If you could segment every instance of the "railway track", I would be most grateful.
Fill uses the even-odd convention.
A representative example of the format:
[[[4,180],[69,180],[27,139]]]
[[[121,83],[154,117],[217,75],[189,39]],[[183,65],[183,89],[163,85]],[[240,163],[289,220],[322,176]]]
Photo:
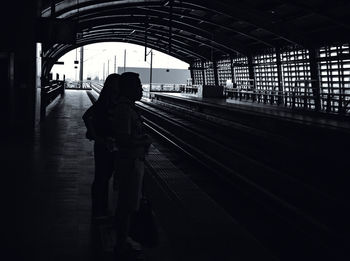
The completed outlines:
[[[319,247],[329,250],[333,253],[339,246],[338,230],[335,218],[340,217],[342,209],[338,207],[338,203],[333,199],[285,173],[273,164],[256,155],[263,153],[262,149],[251,147],[254,143],[246,145],[242,151],[242,141],[253,131],[247,126],[241,126],[247,129],[231,139],[227,134],[227,126],[210,125],[205,121],[182,116],[177,113],[173,113],[168,109],[163,109],[151,104],[137,102],[136,106],[143,118],[145,127],[157,137],[175,149],[182,157],[186,157],[188,161],[200,167],[202,171],[201,175],[207,175],[218,178],[226,184],[227,198],[222,202],[233,216],[254,235],[259,238],[272,248],[278,247],[283,253],[292,249],[287,244],[293,242],[293,248],[299,248],[298,252],[314,254]],[[285,142],[282,137],[275,136],[257,129],[256,136],[266,137],[262,144],[278,144]],[[102,85],[96,85],[91,88],[99,93]],[[323,210],[333,210],[332,215],[324,215]],[[235,202],[234,207],[229,205],[231,200]],[[273,239],[269,238],[269,233],[273,234]],[[320,256],[325,254],[320,250]]]
[[[102,88],[103,88],[103,84],[98,83],[94,82],[91,82],[90,86],[92,90],[93,90],[97,93],[99,94]]]

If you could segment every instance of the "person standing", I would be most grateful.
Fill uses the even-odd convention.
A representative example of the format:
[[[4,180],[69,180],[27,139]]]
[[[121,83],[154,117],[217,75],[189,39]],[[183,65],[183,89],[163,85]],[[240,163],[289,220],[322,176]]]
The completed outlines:
[[[142,94],[142,87],[138,73],[126,72],[120,75],[120,95],[114,113],[114,119],[112,122],[112,128],[117,147],[119,151],[117,159],[117,174],[118,198],[116,212],[116,245],[115,250],[118,255],[135,255],[136,258],[140,249],[135,249],[130,242],[131,238],[129,237],[130,217],[134,213],[139,209],[140,200],[142,195],[142,189],[145,155],[151,143],[149,138],[145,133],[141,118],[135,108],[135,101],[141,100]]]
[[[83,118],[88,130],[86,134],[87,138],[94,141],[94,151],[95,171],[94,180],[91,187],[92,211],[92,220],[107,216],[109,215],[108,204],[108,187],[109,181],[115,169],[115,155],[117,151],[114,143],[113,134],[111,131],[111,124],[113,116],[113,111],[119,96],[119,74],[110,74],[106,79],[97,101],[84,113]]]

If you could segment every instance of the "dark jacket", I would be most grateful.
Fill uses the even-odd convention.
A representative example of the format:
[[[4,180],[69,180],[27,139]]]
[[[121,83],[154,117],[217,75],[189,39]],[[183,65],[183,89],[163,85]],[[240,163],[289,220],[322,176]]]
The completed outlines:
[[[124,97],[120,97],[114,109],[111,124],[112,129],[115,140],[120,153],[120,157],[135,158],[139,158],[143,159],[148,148],[151,143],[149,137],[145,133],[140,115],[136,111],[134,102],[131,101]]]

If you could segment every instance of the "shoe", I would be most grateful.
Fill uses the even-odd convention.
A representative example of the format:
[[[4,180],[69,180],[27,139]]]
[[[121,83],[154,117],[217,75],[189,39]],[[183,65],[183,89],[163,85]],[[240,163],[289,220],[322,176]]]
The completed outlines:
[[[116,260],[129,261],[141,261],[145,260],[145,257],[143,249],[141,245],[135,241],[134,241],[129,237],[128,237],[125,243],[121,246],[116,246],[114,249]]]

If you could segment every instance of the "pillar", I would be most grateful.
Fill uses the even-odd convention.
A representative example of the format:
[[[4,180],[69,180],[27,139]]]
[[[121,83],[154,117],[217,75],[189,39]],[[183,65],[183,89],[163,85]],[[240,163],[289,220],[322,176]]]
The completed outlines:
[[[218,61],[214,60],[213,62],[214,78],[216,87],[217,86],[219,85],[218,73],[217,62]]]
[[[12,3],[1,11],[7,14],[1,15],[0,24],[2,27],[2,40],[0,44],[0,53],[3,57],[1,63],[1,75],[5,75],[6,79],[2,85],[0,91],[4,93],[7,97],[2,96],[7,102],[4,109],[1,114],[7,116],[2,121],[1,131],[17,137],[25,138],[34,134],[36,102],[36,74],[37,70],[36,59],[36,52],[37,48],[36,41],[36,24],[38,13],[38,6],[30,1],[20,1],[20,9],[16,4]]]
[[[205,73],[204,62],[205,61],[201,61],[201,65],[202,77],[203,81],[201,82],[203,82],[203,86],[206,85]]]
[[[320,112],[321,108],[320,87],[320,83],[319,70],[317,60],[317,56],[316,51],[314,48],[310,48],[309,50],[310,68],[311,79],[316,81],[313,81],[311,82],[312,86],[312,90],[315,101],[315,110]]]
[[[249,75],[249,79],[253,79],[254,81],[254,89],[255,87],[255,75],[253,63],[253,57],[254,56],[250,55],[248,57],[248,65]]]
[[[84,53],[84,48],[82,47],[80,47],[80,68],[79,77],[80,85],[81,89],[83,86],[82,81],[83,83],[83,69]]]
[[[233,58],[234,57],[230,56],[230,66],[231,74],[231,78],[233,85],[234,88],[237,86],[235,76],[234,66],[233,62]]]
[[[192,85],[196,84],[195,83],[194,74],[193,66],[193,62],[190,67],[189,67],[191,79]]]
[[[283,103],[283,96],[282,98],[283,90],[283,82],[282,67],[280,50],[278,47],[276,50],[276,63],[277,67],[278,85],[278,101],[277,99],[278,105]]]

